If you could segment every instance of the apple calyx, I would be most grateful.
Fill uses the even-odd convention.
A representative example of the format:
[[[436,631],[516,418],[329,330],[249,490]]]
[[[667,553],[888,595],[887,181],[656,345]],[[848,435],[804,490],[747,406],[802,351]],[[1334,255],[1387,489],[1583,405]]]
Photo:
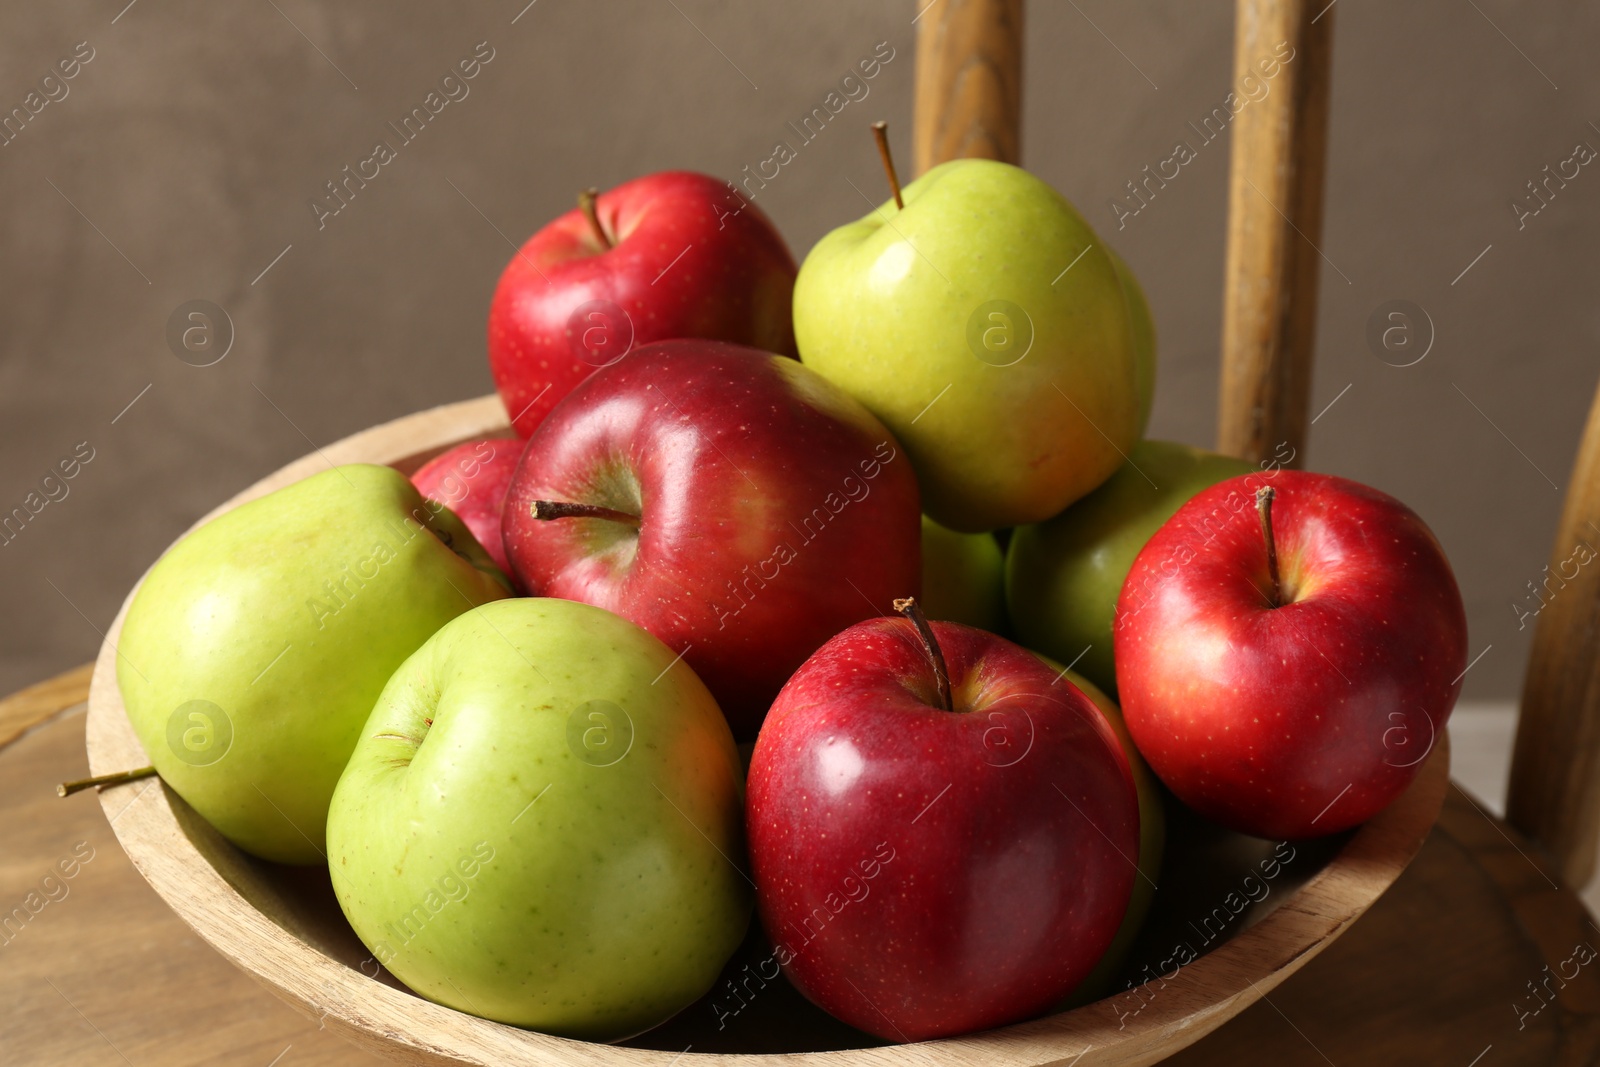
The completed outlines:
[[[1256,492],[1257,509],[1266,550],[1270,586],[1269,597],[1272,607],[1280,607],[1284,602],[1284,598],[1279,566],[1271,520],[1271,505],[1275,495],[1275,489],[1270,486],[1260,486]]]
[[[152,765],[141,768],[85,778],[58,784],[57,789],[58,796],[63,798],[92,787],[116,785],[157,775],[157,771]]]
[[[578,199],[579,207],[587,219],[594,234],[603,250],[608,250],[615,245],[603,227],[597,213],[597,200],[600,191],[596,188],[590,187],[581,192]]]
[[[938,698],[938,706],[944,711],[954,711],[946,660],[924,613],[913,597],[896,599],[893,603],[894,609],[906,617],[913,625],[925,649],[934,669]]]
[[[553,520],[569,518],[592,518],[622,523],[638,529],[642,517],[600,505],[573,502],[536,500],[530,505],[530,514],[536,520]]]
[[[880,120],[875,122],[871,126],[897,209],[902,211],[904,207],[901,189],[887,139],[887,121]]]

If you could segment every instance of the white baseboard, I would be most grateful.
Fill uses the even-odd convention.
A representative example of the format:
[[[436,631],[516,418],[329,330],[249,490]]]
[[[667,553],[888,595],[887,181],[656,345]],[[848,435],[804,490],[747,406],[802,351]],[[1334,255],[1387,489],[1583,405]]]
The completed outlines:
[[[1447,725],[1451,746],[1452,777],[1497,815],[1503,816],[1516,718],[1516,704],[1507,702],[1460,702],[1455,708]]]

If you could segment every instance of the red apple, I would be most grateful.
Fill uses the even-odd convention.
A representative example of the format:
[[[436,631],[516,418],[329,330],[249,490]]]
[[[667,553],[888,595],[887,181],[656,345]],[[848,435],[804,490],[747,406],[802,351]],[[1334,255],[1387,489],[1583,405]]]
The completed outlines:
[[[442,453],[419,468],[411,477],[412,482],[425,498],[444,504],[459,517],[501,570],[508,575],[512,573],[504,546],[501,530],[502,507],[523,446],[516,437],[498,437],[465,442]]]
[[[755,744],[747,785],[746,820],[751,865],[762,922],[788,979],[813,1002],[850,1025],[890,1040],[915,1041],[994,1027],[1044,1013],[1088,975],[1113,939],[1130,899],[1139,847],[1138,801],[1126,758],[1109,724],[1087,697],[1032,653],[987,632],[952,623],[928,623],[903,600],[914,621],[880,618],[856,625],[824,645],[784,686]]]
[[[1149,765],[1178,798],[1207,817],[1238,831],[1274,839],[1303,839],[1351,828],[1385,808],[1410,784],[1453,708],[1466,666],[1467,637],[1463,601],[1440,545],[1418,515],[1388,495],[1343,478],[1294,471],[1236,476],[1196,495],[1159,529],[1136,558],[1120,595],[1114,635],[1116,674],[1127,726]]]
[[[508,495],[502,530],[512,567],[531,593],[593,603],[635,622],[678,651],[714,693],[738,737],[751,738],[785,679],[822,643],[844,627],[887,610],[893,599],[920,585],[920,505],[914,473],[894,437],[862,405],[796,360],[720,342],[681,340],[645,346],[578,385],[530,438]]]
[[[785,242],[765,215],[725,182],[694,172],[662,172],[633,180],[597,197],[587,193],[580,207],[555,219],[527,241],[504,269],[491,305],[488,326],[489,367],[517,434],[526,438],[580,381],[638,345],[671,338],[705,338],[733,342],[790,355],[795,354],[790,299],[797,268]]]

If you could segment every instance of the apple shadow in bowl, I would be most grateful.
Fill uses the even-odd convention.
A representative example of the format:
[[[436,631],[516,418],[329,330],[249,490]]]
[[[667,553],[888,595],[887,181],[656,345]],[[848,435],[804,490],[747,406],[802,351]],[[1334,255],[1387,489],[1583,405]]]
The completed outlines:
[[[179,830],[209,862],[226,883],[265,918],[330,959],[393,988],[410,993],[404,985],[379,964],[348,924],[336,899],[327,868],[319,866],[293,866],[274,863],[248,855],[228,841],[164,782],[160,784]]]
[[[1132,1019],[1157,997],[1176,971],[1221,946],[1274,911],[1334,859],[1356,831],[1292,843],[1271,842],[1233,832],[1200,817],[1163,792],[1167,823],[1167,842],[1162,870],[1148,916],[1123,962],[1097,998],[1111,1001],[1121,1019]],[[775,969],[773,947],[753,921],[751,932],[708,994],[663,1025],[623,1044],[678,1053],[691,1046],[700,1053],[775,1054],[872,1048],[891,1043],[838,1022],[804,997],[784,976],[770,977]]]
[[[1149,916],[1119,969],[1102,992],[1121,1020],[1136,1018],[1180,969],[1262,920],[1328,864],[1356,831],[1309,841],[1276,843],[1237,834],[1204,820],[1166,795],[1168,846]],[[642,1049],[739,1054],[771,1054],[851,1050],[884,1046],[890,1043],[839,1022],[808,1001],[776,968],[773,949],[754,920],[749,933],[707,994],[659,1027],[621,1044]],[[231,845],[164,784],[177,825],[231,887],[267,919],[320,953],[369,979],[415,996],[376,961],[345,920],[324,868],[283,866],[251,857]]]

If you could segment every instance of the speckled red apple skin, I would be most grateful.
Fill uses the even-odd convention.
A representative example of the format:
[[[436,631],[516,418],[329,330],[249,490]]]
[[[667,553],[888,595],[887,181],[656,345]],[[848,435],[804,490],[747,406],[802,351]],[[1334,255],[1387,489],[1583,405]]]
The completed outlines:
[[[531,594],[578,600],[611,610],[648,630],[684,657],[716,697],[739,740],[753,739],[772,700],[796,668],[825,641],[851,624],[891,609],[894,598],[921,593],[920,500],[912,467],[891,433],[856,400],[795,360],[730,344],[682,339],[642,347],[582,383],[530,438],[508,495],[502,530],[512,567]],[[616,525],[593,519],[533,520],[529,510],[536,499],[597,503],[642,515],[635,547],[606,540]],[[610,499],[618,484],[633,485],[634,500]]]
[[[498,437],[463,442],[429,461],[412,474],[411,481],[426,498],[443,503],[457,515],[508,578],[515,580],[503,543],[501,524],[503,503],[524,444],[516,437]]]
[[[931,663],[909,621],[877,618],[857,625],[828,642],[793,676],[774,704],[754,749],[747,787],[746,823],[760,915],[787,977],[813,1002],[848,1024],[892,1041],[914,1041],[996,1027],[1046,1012],[1093,968],[1116,932],[1131,894],[1138,846],[1138,807],[1127,761],[1108,724],[1087,697],[1026,650],[991,634],[953,623],[931,623],[949,666],[957,711],[937,707]]]
[[[584,358],[570,319],[583,305],[602,300],[626,313],[626,327],[601,316],[595,323],[631,337],[632,347],[670,338],[708,338],[742,344],[791,356],[796,354],[791,315],[796,261],[765,213],[722,181],[702,174],[674,171],[640,177],[599,195],[596,212],[616,244],[603,249],[584,213],[575,208],[556,218],[528,240],[506,266],[493,297],[488,318],[488,354],[491,373],[516,432],[526,439],[560,400],[605,361]]]
[[[1383,492],[1334,476],[1286,470],[1235,477],[1198,494],[1150,539],[1135,561],[1121,593],[1114,632],[1117,679],[1128,729],[1153,770],[1178,798],[1203,815],[1238,831],[1273,839],[1303,839],[1351,828],[1385,808],[1408,787],[1445,727],[1467,666],[1465,610],[1452,571],[1435,536],[1414,512]],[[1261,485],[1274,487],[1271,518],[1286,597],[1280,607],[1270,603],[1267,554],[1254,496]]]

